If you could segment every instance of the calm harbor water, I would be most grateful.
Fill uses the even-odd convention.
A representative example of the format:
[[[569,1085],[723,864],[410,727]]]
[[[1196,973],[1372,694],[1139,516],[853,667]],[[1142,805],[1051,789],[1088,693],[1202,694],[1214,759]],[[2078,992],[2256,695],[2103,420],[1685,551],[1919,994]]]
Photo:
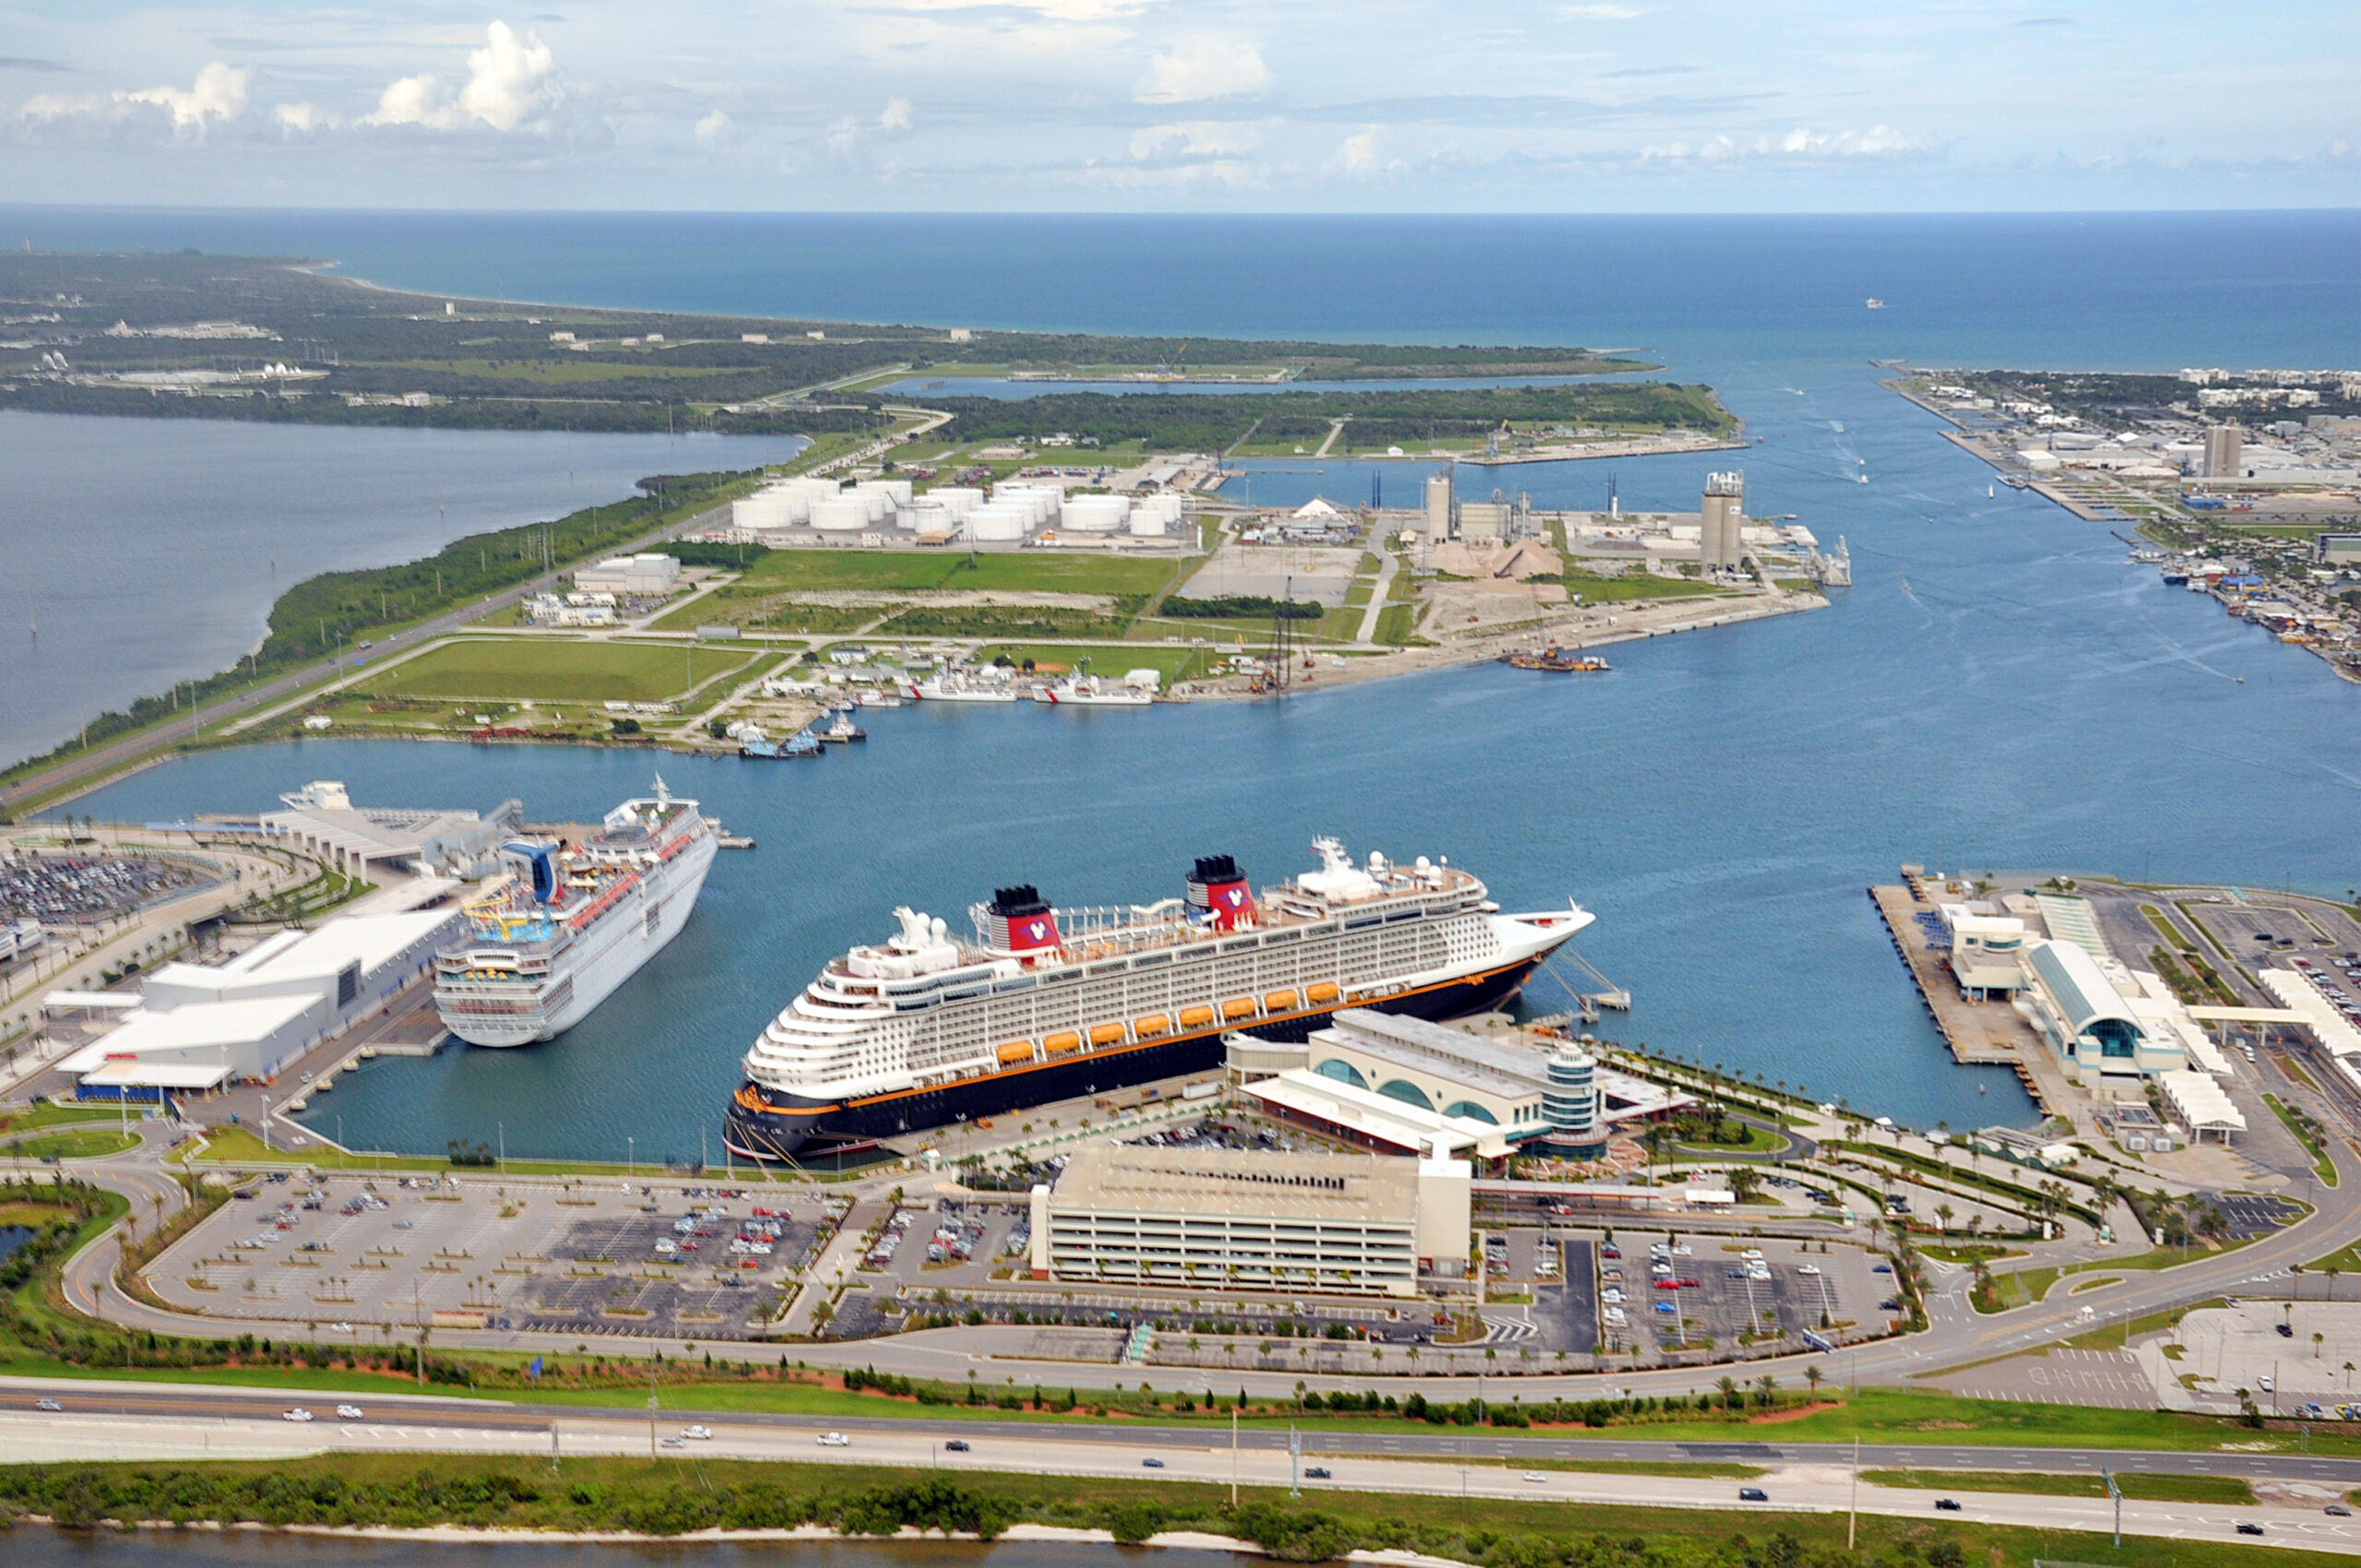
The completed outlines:
[[[1611,471],[1628,506],[1691,506],[1708,469],[1744,466],[1750,505],[1851,541],[1857,582],[1828,611],[1616,648],[1611,675],[1566,681],[1486,666],[1258,704],[1194,705],[1137,714],[918,709],[876,715],[866,748],[799,769],[599,752],[306,742],[182,761],[127,780],[77,808],[140,820],[255,808],[306,778],[344,777],[363,801],[484,805],[516,793],[538,814],[580,816],[645,787],[653,766],[763,847],[723,858],[685,934],[585,1025],[547,1048],[375,1064],[319,1102],[315,1123],[357,1144],[425,1150],[503,1134],[514,1153],[697,1156],[749,1039],[830,955],[884,933],[902,901],[957,921],[993,886],[1028,879],[1064,901],[1145,900],[1173,892],[1194,854],[1232,851],[1262,880],[1301,868],[1315,832],[1397,855],[1449,853],[1518,907],[1577,898],[1600,917],[1581,945],[1637,1003],[1601,1032],[1726,1062],[1928,1125],[2028,1118],[2013,1078],[1952,1065],[1861,891],[1906,859],[1951,868],[2047,867],[2339,890],[2361,882],[2349,821],[2361,788],[2360,696],[2319,664],[2133,567],[2107,530],[1989,482],[1924,413],[1877,388],[1871,355],[1981,364],[2361,363],[2361,217],[2247,215],[2219,230],[2177,219],[1369,220],[1355,228],[1273,220],[1159,228],[1147,220],[1060,220],[1023,232],[987,220],[827,220],[787,245],[768,220],[431,220],[448,248],[433,256],[363,220],[274,215],[260,231],[389,281],[612,303],[906,318],[915,314],[994,325],[1634,345],[1719,389],[1762,443],[1746,453],[1460,470],[1464,493],[1528,491],[1538,505],[1601,505]],[[1367,498],[1370,464],[1256,464],[1257,502]],[[237,248],[167,215],[142,219],[158,242]],[[1533,1004],[1562,1005],[1545,978]]]
[[[799,439],[362,429],[185,419],[131,420],[0,411],[0,545],[11,565],[0,608],[0,764],[48,749],[96,713],[225,669],[261,642],[276,596],[313,574],[412,560],[468,533],[512,526],[625,497],[641,476],[782,461],[803,445]]]

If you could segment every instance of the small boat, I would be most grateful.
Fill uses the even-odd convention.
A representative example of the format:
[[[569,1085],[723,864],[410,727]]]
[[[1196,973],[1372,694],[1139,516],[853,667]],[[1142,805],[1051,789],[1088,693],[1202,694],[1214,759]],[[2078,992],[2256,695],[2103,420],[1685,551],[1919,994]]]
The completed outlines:
[[[826,743],[843,743],[863,742],[866,738],[865,731],[852,723],[848,714],[839,711],[826,727],[816,731],[816,740]]]
[[[1608,662],[1595,656],[1578,654],[1571,650],[1552,647],[1540,652],[1518,651],[1501,656],[1499,661],[1519,669],[1560,672],[1605,672],[1612,668]]]
[[[781,742],[765,740],[752,741],[741,745],[739,754],[746,760],[795,760],[814,758],[825,754],[824,749],[809,730],[803,730]]]
[[[861,707],[890,708],[899,708],[905,705],[903,697],[889,692],[872,691],[861,694],[857,701]]]
[[[1996,499],[1997,488],[1993,482],[1987,481],[1987,500]]]
[[[1881,310],[1885,308],[1885,304],[1881,298],[1870,297],[1866,300],[1866,308],[1872,311]]]

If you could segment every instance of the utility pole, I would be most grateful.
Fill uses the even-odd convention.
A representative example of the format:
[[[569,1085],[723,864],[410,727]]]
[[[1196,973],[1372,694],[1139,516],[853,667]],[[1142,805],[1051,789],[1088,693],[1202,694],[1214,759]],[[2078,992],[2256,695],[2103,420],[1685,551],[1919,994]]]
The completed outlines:
[[[648,1398],[650,1458],[653,1463],[658,1457],[657,1416],[658,1402],[657,1387],[658,1363],[652,1355],[649,1364],[650,1375],[650,1394]]]
[[[1300,1493],[1299,1488],[1300,1432],[1291,1424],[1289,1432],[1290,1482],[1290,1499],[1299,1499]]]
[[[1233,1510],[1238,1507],[1239,1480],[1239,1410],[1234,1405],[1232,1410],[1232,1467],[1231,1500]]]
[[[2120,1518],[2122,1497],[2119,1488],[2110,1470],[2103,1468],[2102,1475],[2107,1493],[2112,1501],[2114,1513],[2114,1545],[2119,1550],[2121,1540]]]
[[[1851,1471],[1851,1499],[1848,1521],[1847,1548],[1848,1552],[1855,1550],[1857,1524],[1857,1494],[1859,1466],[1859,1440],[1857,1434],[1854,1445]]]

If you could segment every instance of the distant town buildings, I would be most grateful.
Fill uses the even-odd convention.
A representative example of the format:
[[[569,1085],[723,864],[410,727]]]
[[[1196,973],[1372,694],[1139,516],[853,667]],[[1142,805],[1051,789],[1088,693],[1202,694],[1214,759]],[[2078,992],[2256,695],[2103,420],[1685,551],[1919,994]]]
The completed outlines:
[[[625,557],[617,555],[575,571],[575,588],[580,594],[606,594],[623,598],[658,598],[671,591],[680,575],[681,563],[670,555],[646,552]]]

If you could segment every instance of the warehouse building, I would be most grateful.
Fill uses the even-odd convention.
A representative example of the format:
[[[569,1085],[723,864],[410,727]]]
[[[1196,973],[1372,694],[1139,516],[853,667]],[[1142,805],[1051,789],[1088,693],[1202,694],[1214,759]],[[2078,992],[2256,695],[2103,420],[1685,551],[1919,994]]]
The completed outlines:
[[[676,558],[662,553],[643,553],[613,557],[576,569],[574,575],[575,591],[585,594],[612,594],[622,598],[657,598],[670,593],[679,576],[682,565]]]
[[[1593,1158],[1604,1149],[1608,1124],[1597,1063],[1580,1046],[1567,1042],[1550,1053],[1513,1041],[1492,1039],[1423,1019],[1365,1009],[1345,1009],[1310,1037],[1307,1063],[1311,1073],[1449,1118],[1496,1126],[1509,1144],[1534,1151]]]
[[[2031,982],[2023,995],[2032,1022],[2062,1061],[2092,1075],[2104,1087],[2110,1079],[2128,1087],[2190,1064],[2189,1037],[2202,1034],[2158,982],[2153,993],[2126,970],[2121,987],[2085,948],[2073,941],[2040,940],[2026,944],[2023,966]]]
[[[1031,1193],[1031,1271],[1035,1279],[1415,1296],[1422,1269],[1463,1270],[1470,1241],[1470,1169],[1465,1160],[1095,1145],[1072,1155],[1055,1187],[1037,1185]]]
[[[147,975],[137,1006],[119,1011],[120,1024],[59,1063],[84,1098],[155,1099],[164,1093],[209,1091],[237,1081],[267,1081],[296,1056],[376,1010],[400,988],[428,972],[436,952],[459,937],[466,926],[459,910],[445,910],[337,919],[316,932],[284,931],[219,966],[170,963]],[[44,1007],[91,1011],[77,993],[52,993]]]

